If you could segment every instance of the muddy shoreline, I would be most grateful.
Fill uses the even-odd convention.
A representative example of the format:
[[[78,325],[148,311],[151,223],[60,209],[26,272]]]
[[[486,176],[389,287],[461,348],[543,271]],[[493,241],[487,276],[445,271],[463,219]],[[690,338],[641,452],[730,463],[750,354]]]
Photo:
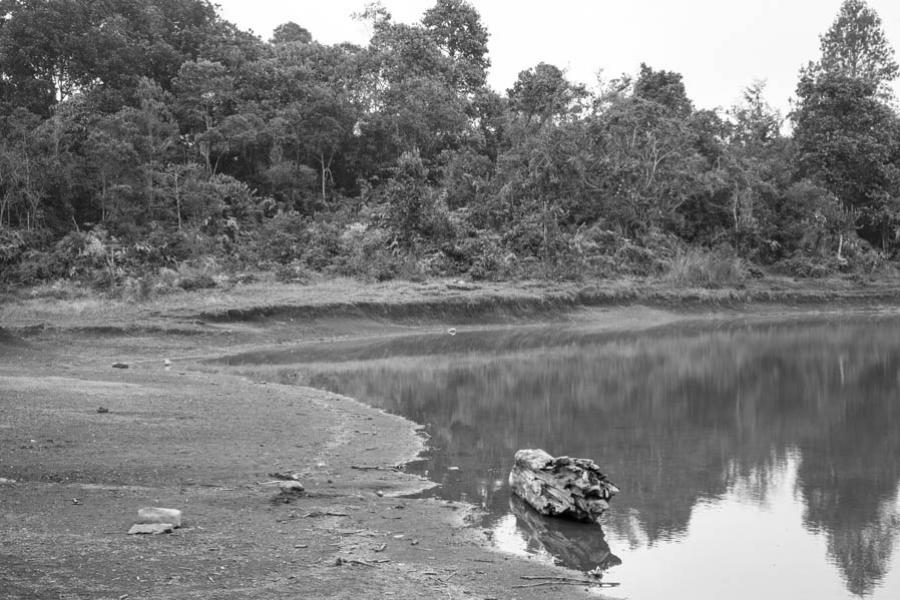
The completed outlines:
[[[359,341],[427,333],[446,326],[523,325],[541,321],[590,321],[599,332],[629,332],[696,320],[789,316],[829,309],[896,307],[895,296],[884,289],[872,294],[844,290],[837,305],[806,302],[815,292],[793,292],[794,302],[722,302],[731,292],[681,294],[681,300],[626,302],[585,301],[570,290],[482,290],[428,300],[426,287],[391,300],[389,290],[357,290],[336,302],[333,290],[292,295],[289,300],[254,307],[250,293],[209,299],[198,295],[158,305],[109,306],[28,300],[0,309],[0,414],[0,477],[17,481],[0,485],[0,586],[17,598],[183,598],[362,597],[569,598],[588,593],[582,585],[523,587],[522,575],[573,576],[552,566],[497,553],[475,522],[473,506],[403,497],[429,483],[395,468],[415,458],[425,446],[417,424],[320,390],[277,383],[277,366],[257,371],[251,379],[215,358],[297,343],[341,342],[351,347]],[[124,535],[137,509],[148,504],[183,508],[187,526],[171,535],[142,538]],[[262,483],[277,471],[299,471],[309,494],[285,503]],[[113,362],[128,363],[129,369],[112,369]]]

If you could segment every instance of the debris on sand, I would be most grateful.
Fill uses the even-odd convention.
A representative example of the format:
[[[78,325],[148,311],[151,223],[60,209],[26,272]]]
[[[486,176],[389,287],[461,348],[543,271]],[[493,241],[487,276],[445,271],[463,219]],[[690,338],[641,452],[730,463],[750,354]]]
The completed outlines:
[[[113,363],[112,368],[121,369],[127,369],[129,368],[129,364],[122,362],[117,362]]]
[[[141,508],[138,512],[138,524],[165,524],[175,528],[181,527],[182,521],[182,510],[174,509],[151,507],[146,508]]]
[[[99,414],[105,414],[110,412],[110,410],[106,407],[101,406],[97,408],[96,412]]]
[[[175,527],[173,524],[165,523],[151,523],[147,524],[136,524],[131,527],[128,532],[128,535],[155,535],[172,533]]]
[[[13,479],[0,477],[0,485],[13,485],[17,483],[16,480]]]

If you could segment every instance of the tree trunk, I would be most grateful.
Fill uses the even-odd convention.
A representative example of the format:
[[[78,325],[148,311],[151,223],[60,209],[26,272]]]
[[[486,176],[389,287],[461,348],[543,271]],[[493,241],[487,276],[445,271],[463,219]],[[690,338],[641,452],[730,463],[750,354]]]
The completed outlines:
[[[174,179],[174,190],[176,202],[176,207],[178,230],[179,232],[182,231],[182,211],[178,175],[177,170],[173,175]]]
[[[598,466],[592,460],[564,457],[555,458],[542,450],[518,450],[515,456],[515,463],[509,477],[511,491],[524,500],[542,515],[565,517],[586,522],[596,522],[609,507],[609,499],[619,491],[600,471]]]

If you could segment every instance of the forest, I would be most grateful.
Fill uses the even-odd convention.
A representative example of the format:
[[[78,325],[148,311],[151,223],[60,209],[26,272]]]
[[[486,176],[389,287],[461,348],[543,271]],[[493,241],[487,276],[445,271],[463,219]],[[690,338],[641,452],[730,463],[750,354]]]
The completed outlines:
[[[658,277],[677,285],[716,287],[772,275],[815,278],[841,274],[862,278],[896,277],[900,246],[900,113],[890,88],[899,70],[879,17],[863,0],[846,0],[820,42],[820,55],[798,69],[796,99],[786,116],[769,106],[763,82],[749,82],[739,106],[714,110],[695,108],[680,74],[648,63],[591,87],[569,80],[562,69],[543,62],[521,72],[512,87],[500,93],[486,84],[489,34],[476,10],[464,0],[437,0],[415,24],[399,23],[378,3],[356,15],[373,32],[367,46],[321,44],[300,23],[286,22],[266,41],[222,19],[208,0],[0,0],[0,284],[17,287],[68,279],[103,290],[136,289],[140,295],[215,285],[218,277],[273,272],[280,281],[302,282],[317,274],[375,280],[447,277],[484,280]]]

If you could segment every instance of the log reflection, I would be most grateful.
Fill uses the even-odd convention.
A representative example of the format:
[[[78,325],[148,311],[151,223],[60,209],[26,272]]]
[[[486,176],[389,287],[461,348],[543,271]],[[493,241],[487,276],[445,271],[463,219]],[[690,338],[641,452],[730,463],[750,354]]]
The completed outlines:
[[[562,519],[556,519],[542,516],[517,497],[511,496],[509,502],[510,511],[516,518],[517,531],[526,542],[528,550],[536,553],[544,551],[553,557],[555,561],[568,567],[587,572],[596,569],[603,571],[622,563],[621,559],[612,552],[606,540],[602,527],[595,524],[588,524]]]

